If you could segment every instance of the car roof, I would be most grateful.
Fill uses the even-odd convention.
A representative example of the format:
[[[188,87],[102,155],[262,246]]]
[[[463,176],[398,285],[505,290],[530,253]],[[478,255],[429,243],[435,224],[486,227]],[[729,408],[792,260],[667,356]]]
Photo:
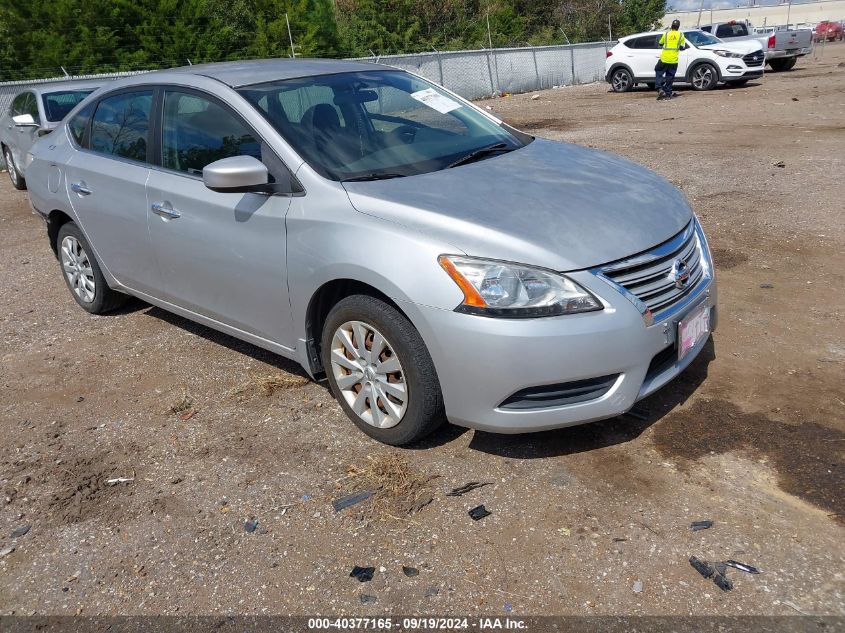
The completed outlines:
[[[352,72],[379,70],[386,70],[384,65],[366,62],[323,59],[264,59],[191,65],[157,72],[194,74],[215,79],[233,88],[287,79]]]
[[[654,35],[661,35],[665,33],[668,29],[662,29],[664,30],[659,30],[639,33],[619,38],[620,43],[634,38],[647,36]],[[687,29],[680,29],[685,33],[702,30],[698,28],[689,28]]]
[[[35,92],[42,95],[60,91],[75,90],[94,90],[101,87],[110,80],[74,80],[72,81],[62,81],[38,83],[27,87],[26,90]]]

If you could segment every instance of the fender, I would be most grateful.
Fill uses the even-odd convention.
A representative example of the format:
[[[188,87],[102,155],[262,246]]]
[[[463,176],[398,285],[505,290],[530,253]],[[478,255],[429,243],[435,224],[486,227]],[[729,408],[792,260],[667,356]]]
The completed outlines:
[[[695,67],[705,63],[716,69],[717,77],[717,83],[722,81],[722,72],[718,65],[711,60],[706,58],[698,58],[689,63],[687,67],[687,71],[682,79],[684,82],[688,82]]]
[[[609,83],[612,75],[617,69],[622,68],[626,69],[636,81],[637,78],[631,67],[623,62],[615,62],[608,71],[605,76],[605,81]]]

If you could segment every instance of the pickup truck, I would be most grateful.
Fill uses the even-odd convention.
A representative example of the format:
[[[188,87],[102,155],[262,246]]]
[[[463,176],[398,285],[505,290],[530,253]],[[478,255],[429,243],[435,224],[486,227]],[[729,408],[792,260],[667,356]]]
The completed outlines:
[[[786,71],[794,67],[798,58],[811,52],[813,36],[812,31],[803,29],[793,30],[776,30],[763,36],[752,34],[752,27],[745,22],[735,21],[730,21],[701,26],[700,29],[728,42],[740,40],[756,40],[760,42],[765,52],[767,62],[773,71]]]

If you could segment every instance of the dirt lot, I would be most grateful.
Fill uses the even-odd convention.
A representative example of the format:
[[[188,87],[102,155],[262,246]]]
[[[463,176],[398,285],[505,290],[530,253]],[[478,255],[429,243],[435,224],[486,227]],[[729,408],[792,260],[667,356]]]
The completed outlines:
[[[400,451],[376,444],[352,427],[323,385],[308,382],[293,364],[140,302],[107,317],[91,317],[76,307],[64,286],[40,221],[30,213],[26,195],[0,183],[0,222],[4,246],[0,308],[2,402],[0,406],[0,549],[17,548],[0,558],[0,613],[5,614],[467,614],[796,614],[845,615],[845,292],[845,45],[834,44],[820,60],[804,59],[793,72],[768,75],[758,83],[657,103],[652,93],[608,94],[604,83],[483,102],[502,118],[539,135],[621,153],[667,176],[687,194],[710,236],[718,268],[721,315],[713,346],[676,382],[643,403],[648,419],[625,417],[540,435],[500,436],[448,427],[422,446]],[[727,594],[697,574],[686,561],[691,554],[710,560],[735,559],[758,566],[762,575],[728,572],[736,587]],[[329,501],[342,493],[386,484],[375,499],[336,514]],[[348,575],[354,565],[376,567],[373,581],[363,585]],[[469,480],[491,483],[460,498],[444,494]],[[473,523],[466,510],[483,502],[493,515]],[[689,523],[702,518],[716,521],[709,530],[692,532]],[[105,481],[119,476],[134,480],[109,487]],[[419,575],[406,578],[401,565],[417,567]],[[12,531],[26,524],[30,532],[13,540]],[[254,517],[259,525],[251,534],[243,526]]]

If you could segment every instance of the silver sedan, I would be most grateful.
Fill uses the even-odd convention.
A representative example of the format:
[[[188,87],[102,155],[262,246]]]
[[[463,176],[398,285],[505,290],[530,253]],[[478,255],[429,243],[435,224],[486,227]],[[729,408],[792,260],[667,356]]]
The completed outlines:
[[[326,377],[339,404],[358,427],[377,440],[398,446],[414,442],[448,419],[455,424],[504,433],[552,429],[619,415],[679,374],[703,348],[715,324],[716,294],[713,266],[706,238],[685,197],[663,178],[618,156],[528,136],[452,93],[413,74],[373,64],[311,60],[274,60],[205,65],[152,73],[117,81],[79,104],[58,130],[34,145],[27,173],[34,209],[46,219],[48,236],[74,300],[89,313],[108,312],[130,295],[297,361],[312,378]]]

